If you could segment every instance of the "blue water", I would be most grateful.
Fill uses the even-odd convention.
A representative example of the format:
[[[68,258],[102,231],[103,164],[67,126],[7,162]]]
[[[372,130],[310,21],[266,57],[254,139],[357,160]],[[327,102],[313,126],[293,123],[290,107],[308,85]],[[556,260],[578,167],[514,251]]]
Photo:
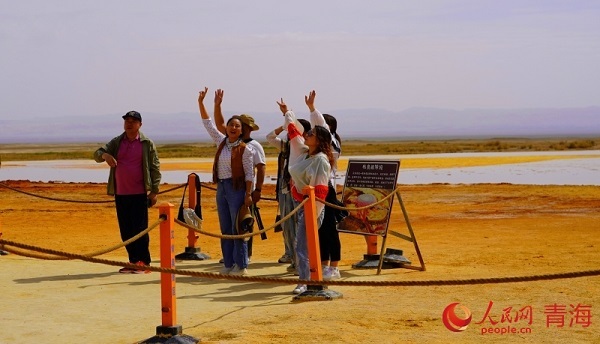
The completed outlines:
[[[472,167],[443,168],[439,169],[427,168],[418,168],[404,169],[401,164],[397,183],[404,184],[419,184],[442,183],[456,184],[501,183],[540,185],[600,185],[600,151],[574,152],[496,153],[466,153],[399,156],[353,157],[362,160],[395,159],[453,157],[481,156],[550,155],[586,155],[590,158],[564,159],[551,160],[539,162]],[[86,182],[103,183],[107,181],[108,167],[104,164],[98,164],[93,161],[70,161],[61,161],[3,162],[0,171],[0,181],[9,180],[25,180],[47,182]],[[196,171],[185,171],[163,171],[162,183],[177,184],[186,183],[189,174]],[[210,173],[197,173],[202,181],[208,181],[212,179]],[[267,176],[264,183],[275,183],[275,176]],[[344,184],[344,171],[340,171],[338,183]]]

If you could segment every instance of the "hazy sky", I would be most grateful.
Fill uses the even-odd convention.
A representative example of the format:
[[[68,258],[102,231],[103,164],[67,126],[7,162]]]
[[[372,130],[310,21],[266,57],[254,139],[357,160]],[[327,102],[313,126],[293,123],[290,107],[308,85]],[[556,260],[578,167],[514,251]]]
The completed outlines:
[[[275,101],[282,97],[295,109],[306,109],[302,97],[311,89],[318,90],[317,106],[322,109],[379,108],[395,111],[417,106],[463,109],[470,108],[571,107],[600,105],[600,1],[554,0],[367,1],[361,0],[325,1],[172,1],[0,0],[0,118],[63,116],[101,116],[135,109],[141,112],[172,113],[197,110],[196,95],[203,86],[225,89],[224,110],[251,112],[277,111]]]

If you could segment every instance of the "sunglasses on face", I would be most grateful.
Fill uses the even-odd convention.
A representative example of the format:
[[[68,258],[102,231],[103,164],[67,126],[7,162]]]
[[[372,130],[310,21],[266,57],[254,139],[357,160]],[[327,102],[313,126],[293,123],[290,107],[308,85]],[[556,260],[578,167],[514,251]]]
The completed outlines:
[[[306,137],[310,137],[315,135],[314,131],[312,129],[308,131],[305,134]]]

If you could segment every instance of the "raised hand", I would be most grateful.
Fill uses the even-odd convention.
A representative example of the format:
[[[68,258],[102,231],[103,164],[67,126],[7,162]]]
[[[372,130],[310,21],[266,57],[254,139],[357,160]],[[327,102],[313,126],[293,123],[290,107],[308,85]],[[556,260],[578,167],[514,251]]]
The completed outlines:
[[[205,106],[203,102],[206,95],[208,91],[208,88],[206,87],[205,86],[204,90],[199,92],[198,100],[198,104],[200,112],[201,118],[204,119],[210,119],[210,117],[207,112]]]
[[[283,100],[283,98],[281,98],[280,101],[277,101],[278,106],[279,104],[280,111],[281,111],[284,116],[285,114],[288,110],[287,106]]]
[[[316,95],[316,91],[312,90],[313,91],[310,91],[308,96],[305,96],[305,102],[311,112],[312,112],[315,110],[314,103]]]
[[[203,103],[203,101],[208,91],[208,88],[206,87],[205,86],[204,90],[199,92],[198,102],[201,103]]]
[[[215,96],[214,101],[215,105],[221,105],[223,99],[224,91],[221,89],[217,89],[215,92]]]

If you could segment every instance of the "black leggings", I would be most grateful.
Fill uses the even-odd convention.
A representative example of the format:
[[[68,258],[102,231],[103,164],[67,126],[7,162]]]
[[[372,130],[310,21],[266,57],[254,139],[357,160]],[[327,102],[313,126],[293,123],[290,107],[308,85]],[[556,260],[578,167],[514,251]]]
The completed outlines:
[[[339,233],[337,230],[337,226],[335,218],[335,209],[325,206],[325,211],[322,224],[318,231],[321,260],[324,261],[341,261],[341,243],[339,237]],[[326,202],[331,203],[336,199],[336,191],[330,183],[327,196],[325,200]]]

